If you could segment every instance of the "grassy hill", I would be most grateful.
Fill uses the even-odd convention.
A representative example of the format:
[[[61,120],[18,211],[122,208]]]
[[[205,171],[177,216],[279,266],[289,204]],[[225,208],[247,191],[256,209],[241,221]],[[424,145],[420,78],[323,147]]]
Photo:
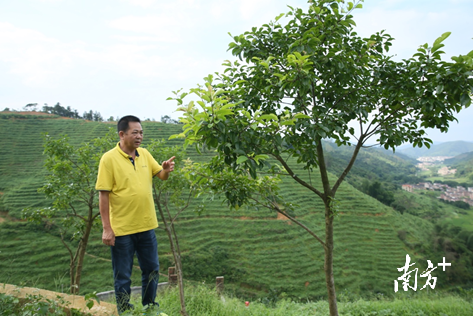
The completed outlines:
[[[445,165],[457,170],[454,177],[459,179],[456,181],[460,181],[462,179],[466,182],[473,184],[473,151],[464,153],[454,157],[455,158],[448,159],[444,161]]]
[[[347,181],[359,189],[363,180],[374,181],[379,181],[394,184],[399,187],[405,183],[412,183],[420,180],[415,177],[416,169],[415,165],[417,161],[409,156],[378,148],[362,148],[359,153],[355,164],[347,177]],[[326,143],[327,167],[332,173],[338,176],[341,174],[352,156],[354,148],[353,146],[346,146],[338,147],[333,143]]]
[[[270,212],[253,208],[230,212],[219,200],[206,205],[205,211],[200,217],[191,209],[182,214],[176,223],[188,275],[202,273],[202,279],[212,283],[216,275],[226,275],[226,289],[245,296],[288,296],[300,299],[322,297],[326,295],[323,267],[323,249],[315,240],[298,227]],[[19,221],[21,208],[47,206],[48,202],[36,191],[43,183],[42,133],[47,132],[52,135],[69,134],[72,143],[78,144],[104,134],[114,124],[65,119],[53,116],[7,115],[0,114],[0,135],[5,153],[0,162],[0,218],[4,220],[0,225],[0,282],[26,285],[55,290],[65,289],[68,285],[68,255],[54,227],[37,226]],[[338,192],[340,214],[335,220],[335,278],[337,290],[356,293],[376,293],[393,294],[393,281],[401,275],[397,269],[404,265],[406,254],[410,254],[419,269],[425,270],[427,259],[417,246],[429,242],[434,224],[410,214],[402,215],[345,183]],[[97,231],[92,235],[83,273],[81,293],[113,289],[109,249],[101,244],[101,232]],[[298,205],[294,215],[322,237],[325,233],[322,203],[290,179],[283,179],[283,195]],[[143,122],[145,133],[144,147],[151,138],[166,138],[180,131],[181,126],[154,122]],[[163,273],[172,263],[172,257],[164,231],[158,230],[160,260]],[[194,160],[206,159],[210,153],[199,157],[190,147],[189,156]],[[308,174],[300,167],[297,173],[308,180]],[[135,285],[139,283],[139,271],[133,275]],[[214,275],[207,275],[211,264]],[[312,182],[321,181],[312,175]],[[180,140],[175,140],[169,144],[178,144]],[[443,282],[439,277],[438,287]]]
[[[449,156],[453,157],[464,153],[473,151],[473,143],[464,141],[454,141],[450,142],[446,142],[437,144],[433,144],[430,148],[422,147],[423,148],[413,147],[401,148],[397,151],[410,157],[415,158],[426,156],[432,157],[433,156]]]
[[[444,160],[444,162],[446,165],[453,166],[463,164],[471,164],[473,160],[473,151],[464,153],[458,155],[453,158],[448,159]]]

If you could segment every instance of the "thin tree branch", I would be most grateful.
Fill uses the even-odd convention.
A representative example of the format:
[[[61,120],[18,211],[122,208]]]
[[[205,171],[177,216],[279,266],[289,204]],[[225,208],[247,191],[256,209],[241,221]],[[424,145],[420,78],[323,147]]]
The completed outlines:
[[[309,228],[297,220],[296,218],[281,210],[275,202],[269,201],[270,205],[267,205],[263,203],[257,199],[253,197],[250,198],[260,205],[267,208],[271,210],[274,210],[290,219],[293,222],[301,227],[305,230],[318,241],[325,249],[325,242],[320,238]]]
[[[356,160],[358,154],[363,144],[364,140],[362,135],[356,146],[351,158],[347,166],[338,179],[332,189],[333,197],[338,189],[338,188],[345,178],[353,166]]]
[[[323,194],[315,188],[310,185],[306,182],[298,177],[284,160],[281,156],[277,155],[278,156],[274,155],[272,156],[279,161],[283,166],[291,177],[297,182],[308,189],[316,194],[320,197],[323,198]]]
[[[72,251],[69,246],[65,243],[64,239],[64,235],[65,234],[61,233],[61,242],[63,243],[70,255],[70,259],[72,263],[74,257],[73,256]]]
[[[319,165],[319,172],[321,176],[322,184],[324,190],[324,194],[321,197],[325,204],[326,198],[326,197],[331,196],[332,196],[331,192],[330,183],[328,176],[323,147],[322,142],[320,137],[317,137],[315,141],[316,143],[316,148]]]
[[[192,191],[190,191],[188,196],[186,204],[182,207],[172,219],[172,223],[174,223],[174,222],[181,213],[189,207],[191,198],[192,196]]]
[[[73,203],[69,203],[70,208],[73,210],[73,216],[76,217],[80,218],[81,220],[86,221],[86,218],[78,214],[76,210],[72,204]]]

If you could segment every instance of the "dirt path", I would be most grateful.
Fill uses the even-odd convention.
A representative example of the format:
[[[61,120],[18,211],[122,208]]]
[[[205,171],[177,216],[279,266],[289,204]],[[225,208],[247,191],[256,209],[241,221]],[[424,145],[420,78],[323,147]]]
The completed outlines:
[[[23,220],[12,217],[8,215],[8,212],[0,212],[0,223],[7,221],[17,222],[21,221],[25,221],[27,220]]]

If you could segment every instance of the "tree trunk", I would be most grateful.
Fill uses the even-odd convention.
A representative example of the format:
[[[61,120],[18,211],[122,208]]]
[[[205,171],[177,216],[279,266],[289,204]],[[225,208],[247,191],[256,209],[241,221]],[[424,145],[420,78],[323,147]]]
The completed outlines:
[[[163,224],[164,222],[166,232],[167,232],[176,267],[178,279],[178,286],[179,290],[181,307],[181,311],[180,311],[182,316],[188,316],[186,309],[185,303],[184,288],[182,273],[182,266],[180,254],[177,250],[175,244],[172,231],[174,229],[173,225],[169,226],[163,216]]]
[[[325,272],[326,284],[328,295],[329,308],[331,316],[338,316],[338,310],[336,296],[335,286],[333,272],[333,250],[334,246],[333,237],[333,220],[334,218],[328,201],[327,200],[325,207],[325,250],[324,270]]]
[[[73,288],[73,284],[75,284],[75,266],[76,256],[73,254],[71,249],[67,244],[64,239],[64,237],[65,233],[63,231],[61,234],[61,241],[69,253],[70,259],[69,269],[70,283],[69,292],[72,294],[74,294]]]
[[[71,257],[69,271],[70,269],[70,290],[70,294],[75,294],[75,286],[74,288],[75,280],[75,261],[73,257]]]
[[[162,206],[156,193],[156,189],[154,187],[155,193],[155,198],[164,226],[166,232],[168,236],[172,253],[174,258],[178,277],[178,285],[180,298],[181,308],[180,312],[182,316],[188,316],[186,309],[184,291],[184,287],[182,273],[182,266],[180,252],[177,239],[177,235],[175,232],[174,226],[172,222],[172,218],[169,219],[170,224],[168,224],[168,221],[165,216]],[[174,234],[175,240],[173,237]]]
[[[179,253],[179,257],[176,261],[176,266],[178,277],[178,282],[179,290],[181,305],[181,315],[184,316],[188,316],[187,312],[186,311],[185,301],[184,290],[183,278],[182,269],[182,265],[180,255]]]
[[[319,170],[321,177],[324,193],[322,197],[325,207],[325,243],[324,248],[325,254],[324,263],[324,267],[328,297],[330,316],[338,316],[338,311],[333,271],[333,250],[334,246],[333,233],[333,224],[334,216],[333,203],[335,196],[335,192],[330,187],[329,179],[325,159],[323,146],[320,138],[318,138],[316,142],[317,148],[317,154],[319,161]]]
[[[84,234],[81,239],[79,243],[78,255],[76,267],[75,272],[75,284],[71,284],[71,286],[74,290],[73,294],[77,294],[79,293],[81,277],[86,250],[88,243],[89,238],[92,228],[93,224],[93,220],[89,216],[89,220],[86,223],[86,228]]]

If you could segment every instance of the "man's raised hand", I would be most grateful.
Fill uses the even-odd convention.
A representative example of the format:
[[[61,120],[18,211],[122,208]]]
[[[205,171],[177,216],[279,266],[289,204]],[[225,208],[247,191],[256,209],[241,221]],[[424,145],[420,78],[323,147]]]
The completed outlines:
[[[173,160],[175,159],[175,156],[174,156],[169,159],[165,161],[163,161],[162,165],[163,171],[167,172],[168,173],[174,171],[174,164],[175,164]]]

